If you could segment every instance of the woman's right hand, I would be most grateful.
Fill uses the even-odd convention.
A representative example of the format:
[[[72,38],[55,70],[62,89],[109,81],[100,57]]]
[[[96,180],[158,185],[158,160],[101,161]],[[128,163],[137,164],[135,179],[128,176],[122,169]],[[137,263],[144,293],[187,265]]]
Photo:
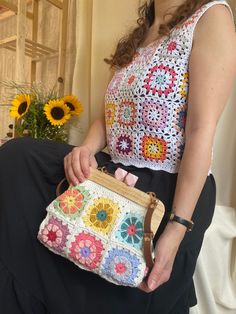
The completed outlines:
[[[95,168],[97,168],[98,164],[97,163],[94,155],[91,151],[88,146],[84,145],[81,146],[73,148],[71,152],[67,155],[64,158],[64,168],[66,177],[68,182],[71,184],[75,185],[83,182],[89,175],[90,171],[90,167]]]

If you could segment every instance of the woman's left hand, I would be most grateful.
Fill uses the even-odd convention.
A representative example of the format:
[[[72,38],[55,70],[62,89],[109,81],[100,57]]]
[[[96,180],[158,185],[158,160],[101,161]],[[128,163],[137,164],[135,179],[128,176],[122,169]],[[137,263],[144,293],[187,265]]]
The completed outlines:
[[[147,278],[142,282],[138,288],[148,293],[154,290],[164,283],[169,280],[177,251],[186,231],[185,227],[177,223],[169,222],[166,227],[164,231],[158,240],[155,247],[155,263],[152,270]]]

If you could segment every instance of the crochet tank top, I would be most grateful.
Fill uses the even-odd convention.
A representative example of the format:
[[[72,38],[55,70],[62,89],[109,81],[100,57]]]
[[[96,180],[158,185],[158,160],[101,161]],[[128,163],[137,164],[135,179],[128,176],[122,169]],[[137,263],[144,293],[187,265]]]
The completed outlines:
[[[178,172],[185,144],[185,124],[187,113],[187,104],[189,83],[188,78],[188,67],[192,46],[194,29],[198,21],[207,9],[217,4],[224,4],[231,10],[226,1],[212,1],[199,9],[183,23],[173,28],[170,35],[160,39],[143,48],[138,48],[132,62],[123,68],[117,70],[109,84],[105,96],[105,112],[107,143],[107,147],[113,162],[140,167],[146,167],[155,170],[164,170],[171,173]],[[212,173],[210,168],[208,174]]]

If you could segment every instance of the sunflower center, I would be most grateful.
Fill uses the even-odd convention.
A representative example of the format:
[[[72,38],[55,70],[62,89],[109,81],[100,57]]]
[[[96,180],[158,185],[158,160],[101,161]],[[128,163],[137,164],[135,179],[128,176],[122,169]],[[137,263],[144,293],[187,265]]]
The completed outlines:
[[[20,104],[18,108],[18,112],[20,115],[24,113],[26,111],[27,107],[27,102],[24,102]]]
[[[68,102],[66,102],[66,105],[71,109],[69,110],[74,111],[75,109],[74,105],[72,103]]]
[[[61,120],[64,116],[64,110],[62,108],[58,107],[54,107],[53,109],[52,107],[51,113],[52,117],[56,120]]]

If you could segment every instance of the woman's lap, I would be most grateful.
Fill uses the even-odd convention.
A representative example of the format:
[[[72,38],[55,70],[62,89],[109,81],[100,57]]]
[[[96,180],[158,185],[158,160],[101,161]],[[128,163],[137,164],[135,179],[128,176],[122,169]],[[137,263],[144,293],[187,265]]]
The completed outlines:
[[[215,195],[213,177],[208,178],[200,197],[194,214],[195,224],[194,230],[186,235],[175,260],[175,265],[170,280],[150,295],[136,289],[115,286],[93,274],[80,270],[72,263],[50,252],[40,244],[36,237],[40,222],[44,219],[46,214],[45,207],[56,197],[55,190],[58,183],[64,176],[63,160],[65,155],[69,153],[74,146],[46,141],[27,139],[18,139],[7,143],[0,150],[0,198],[1,202],[0,221],[0,260],[4,266],[6,272],[10,273],[23,290],[28,293],[35,304],[39,303],[44,312],[45,307],[53,314],[68,314],[80,313],[91,314],[98,309],[102,313],[123,313],[127,312],[150,313],[175,314],[175,309],[185,307],[181,314],[185,314],[189,306],[194,305],[195,300],[194,295],[190,298],[189,293],[194,291],[192,276],[205,230],[211,221]],[[137,187],[147,191],[157,180],[159,188],[154,187],[157,195],[164,203],[170,210],[177,175],[163,173],[149,173],[147,168],[144,173],[130,166],[128,170],[141,174],[142,180],[138,181]],[[96,156],[99,165],[106,165],[109,171],[114,171],[116,167],[109,159],[108,155],[101,153]],[[162,230],[166,223],[165,218],[162,223]],[[155,236],[155,242],[158,238],[160,233]],[[207,206],[211,207],[207,213],[206,209]],[[165,311],[166,306],[170,308]],[[171,195],[167,194],[171,191]]]

